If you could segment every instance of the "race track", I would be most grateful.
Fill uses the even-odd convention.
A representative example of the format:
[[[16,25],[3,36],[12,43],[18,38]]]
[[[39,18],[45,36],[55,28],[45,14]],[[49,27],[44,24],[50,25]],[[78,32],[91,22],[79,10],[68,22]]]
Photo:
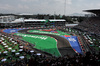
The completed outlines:
[[[69,40],[67,40],[64,38],[56,35],[48,34],[44,34],[40,33],[42,34],[38,33],[31,33],[27,31],[32,30],[38,30],[36,29],[26,29],[18,31],[20,33],[29,34],[42,35],[49,36],[55,38],[57,41],[57,45],[58,49],[61,54],[61,56],[67,55],[74,56],[76,53],[75,52],[70,45],[68,41]]]

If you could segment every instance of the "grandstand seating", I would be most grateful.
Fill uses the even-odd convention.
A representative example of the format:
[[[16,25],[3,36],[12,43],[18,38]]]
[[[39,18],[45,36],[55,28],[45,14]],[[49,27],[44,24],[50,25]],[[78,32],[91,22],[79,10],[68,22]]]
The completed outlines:
[[[100,35],[100,27],[99,29],[100,25],[100,17],[91,17],[81,23],[77,26],[73,28],[81,29],[79,30],[90,32],[88,33]]]

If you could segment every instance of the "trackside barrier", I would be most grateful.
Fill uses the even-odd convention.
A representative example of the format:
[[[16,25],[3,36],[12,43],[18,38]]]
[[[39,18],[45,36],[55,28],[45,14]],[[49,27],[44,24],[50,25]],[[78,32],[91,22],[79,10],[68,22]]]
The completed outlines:
[[[82,43],[81,42],[80,38],[78,36],[78,40],[80,45],[82,49],[82,52],[83,50],[85,54],[86,53]]]
[[[74,49],[73,49],[75,52],[76,53],[79,55],[79,53]]]

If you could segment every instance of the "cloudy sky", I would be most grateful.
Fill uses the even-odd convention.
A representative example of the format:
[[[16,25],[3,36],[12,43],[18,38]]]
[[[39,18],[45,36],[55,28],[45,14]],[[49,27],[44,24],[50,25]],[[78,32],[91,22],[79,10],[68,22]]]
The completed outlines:
[[[57,14],[62,14],[63,16],[64,12],[65,0],[0,0],[0,13],[25,13],[40,14],[54,14],[54,12]],[[65,13],[66,15],[74,13],[85,13],[81,11],[83,10],[92,9],[99,9],[100,7],[100,0],[66,0],[66,12]]]

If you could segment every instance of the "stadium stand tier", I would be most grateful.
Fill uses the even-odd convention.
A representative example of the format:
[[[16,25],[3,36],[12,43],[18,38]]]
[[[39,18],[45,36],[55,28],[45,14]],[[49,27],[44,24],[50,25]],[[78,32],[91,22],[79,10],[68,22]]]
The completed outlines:
[[[63,19],[47,19],[49,20],[41,19],[26,19],[22,18],[16,19],[12,21],[9,20],[8,21],[9,17],[8,15],[5,19],[5,16],[1,16],[0,19],[0,28],[9,28],[22,27],[42,27],[40,26],[44,27],[51,26],[57,26],[55,27],[60,26],[65,26],[65,22],[67,22]],[[10,17],[10,19],[11,19],[11,18]]]
[[[94,13],[95,14],[97,15],[95,16],[88,17],[87,19],[86,19],[81,23],[77,26],[73,27],[75,28],[85,32],[89,32],[91,34],[95,34],[99,36],[100,36],[100,27],[99,29],[100,25],[100,10],[85,10],[85,11]]]
[[[100,27],[99,29],[100,25],[100,17],[91,17],[89,18],[78,25],[79,26],[73,27],[78,29],[82,30],[80,31],[88,32],[92,34],[100,35]]]

